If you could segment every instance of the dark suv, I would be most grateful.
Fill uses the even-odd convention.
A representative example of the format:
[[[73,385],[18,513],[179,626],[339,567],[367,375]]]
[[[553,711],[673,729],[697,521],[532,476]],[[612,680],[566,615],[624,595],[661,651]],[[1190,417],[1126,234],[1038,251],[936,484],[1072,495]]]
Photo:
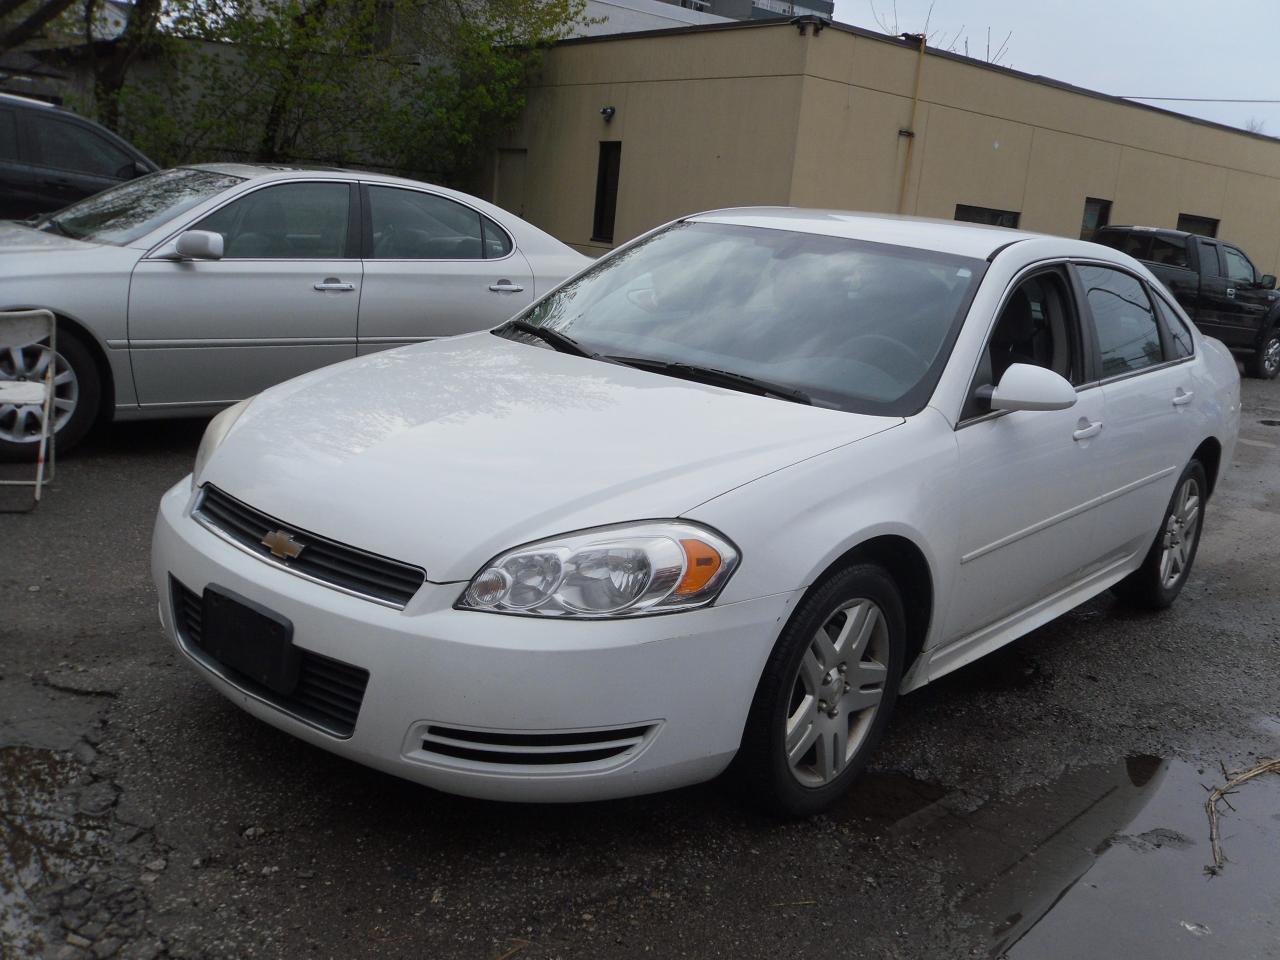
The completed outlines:
[[[158,169],[154,163],[127,142],[101,126],[67,111],[43,102],[0,93],[0,219],[24,219],[61,208],[107,188]]]
[[[1205,333],[1220,340],[1244,360],[1247,372],[1254,377],[1275,378],[1280,371],[1280,294],[1276,290],[1276,276],[1259,273],[1248,256],[1237,246],[1212,238],[1169,229],[1131,226],[1108,226],[1097,231],[1092,240],[1121,251],[1143,262],[1164,284],[1198,327]]]

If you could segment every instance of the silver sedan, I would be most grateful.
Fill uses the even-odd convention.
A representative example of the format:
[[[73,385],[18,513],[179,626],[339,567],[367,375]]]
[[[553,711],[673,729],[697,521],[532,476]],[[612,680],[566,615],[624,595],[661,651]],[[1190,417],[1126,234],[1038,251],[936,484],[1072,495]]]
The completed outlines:
[[[499,207],[462,193],[399,178],[350,171],[211,164],[166,170],[116,187],[36,221],[0,223],[0,309],[50,308],[59,318],[56,413],[59,449],[74,446],[98,420],[191,415],[210,412],[309,370],[380,349],[495,326],[589,262],[587,258]],[[39,431],[39,407],[0,406],[0,459],[30,457]],[[46,347],[0,353],[0,379],[42,378],[49,359]]]

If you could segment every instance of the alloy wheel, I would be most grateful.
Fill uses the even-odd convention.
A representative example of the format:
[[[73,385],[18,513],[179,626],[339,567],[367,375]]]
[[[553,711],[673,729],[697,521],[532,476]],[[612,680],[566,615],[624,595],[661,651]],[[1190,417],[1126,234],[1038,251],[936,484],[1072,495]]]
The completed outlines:
[[[797,668],[793,681],[784,737],[787,764],[796,780],[806,787],[821,787],[833,781],[842,773],[867,738],[884,695],[889,662],[890,640],[888,624],[879,606],[867,599],[854,599],[842,605],[828,617],[814,635]]]
[[[1263,369],[1268,376],[1273,376],[1280,371],[1280,337],[1274,337],[1267,342],[1264,351],[1262,361]]]
[[[1200,518],[1201,498],[1200,487],[1195,477],[1187,477],[1179,489],[1168,517],[1162,539],[1162,551],[1160,569],[1160,581],[1165,590],[1174,587],[1187,570],[1195,547]]]
[[[37,344],[0,351],[0,380],[43,381],[52,354],[46,345]],[[0,439],[12,443],[30,443],[39,440],[43,414],[40,404],[7,404],[0,404]],[[61,353],[56,356],[53,379],[55,390],[53,407],[55,432],[62,429],[73,416],[79,394],[79,384],[75,372]]]

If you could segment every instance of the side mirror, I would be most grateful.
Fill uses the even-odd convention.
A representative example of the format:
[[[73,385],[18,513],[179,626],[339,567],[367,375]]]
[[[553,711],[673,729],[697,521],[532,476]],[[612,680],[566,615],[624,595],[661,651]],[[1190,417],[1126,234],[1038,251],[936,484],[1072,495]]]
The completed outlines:
[[[1043,367],[1028,364],[1016,363],[1008,367],[998,384],[991,391],[989,399],[992,410],[1060,410],[1073,406],[1077,400],[1075,388],[1062,376]]]
[[[177,255],[184,259],[203,260],[220,260],[224,253],[224,238],[220,233],[201,230],[188,230],[178,236],[175,247]]]
[[[1275,275],[1268,274],[1264,274],[1259,281],[1259,286],[1264,289],[1271,290],[1276,289],[1277,279]]]

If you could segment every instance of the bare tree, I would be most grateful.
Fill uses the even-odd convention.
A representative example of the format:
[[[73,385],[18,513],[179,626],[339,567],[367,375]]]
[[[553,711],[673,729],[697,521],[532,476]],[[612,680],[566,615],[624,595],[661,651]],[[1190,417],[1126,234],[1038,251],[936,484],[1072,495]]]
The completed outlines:
[[[933,15],[937,0],[932,0],[926,13],[921,29],[915,31],[903,30],[897,7],[897,0],[889,0],[889,5],[882,10],[878,9],[875,0],[867,0],[873,20],[883,32],[892,36],[924,36],[928,45],[937,49],[983,60],[994,65],[1011,66],[1004,62],[1013,31],[1008,31],[1004,39],[993,46],[991,28],[987,26],[985,47],[982,53],[971,52],[969,36],[966,23],[953,32],[930,29]]]
[[[1252,133],[1261,134],[1265,132],[1266,120],[1254,117],[1250,117],[1243,126],[1245,130]]]

